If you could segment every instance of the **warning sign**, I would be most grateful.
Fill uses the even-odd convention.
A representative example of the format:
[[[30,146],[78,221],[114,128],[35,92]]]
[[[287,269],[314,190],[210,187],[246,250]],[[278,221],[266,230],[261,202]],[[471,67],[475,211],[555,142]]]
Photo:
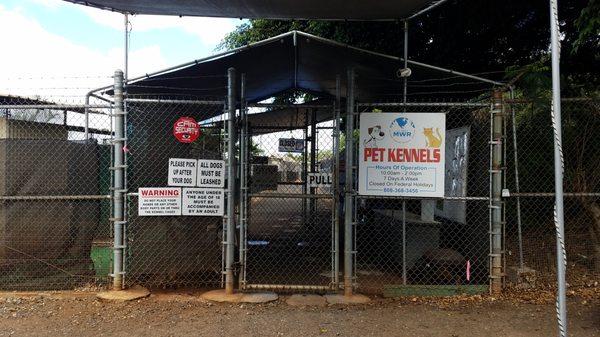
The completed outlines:
[[[197,168],[197,159],[193,159],[169,158],[168,185],[171,186],[185,186],[194,187],[196,186]]]
[[[138,216],[181,216],[181,188],[167,187],[168,188],[154,187],[138,188]]]
[[[198,187],[215,188],[223,188],[225,183],[225,161],[221,160],[209,160],[199,159],[198,162],[197,185]]]
[[[183,210],[182,215],[187,216],[224,216],[224,189],[202,188],[183,188]]]
[[[190,117],[181,117],[174,123],[173,130],[173,134],[178,141],[182,143],[191,143],[195,141],[200,135],[200,129],[194,118]]]

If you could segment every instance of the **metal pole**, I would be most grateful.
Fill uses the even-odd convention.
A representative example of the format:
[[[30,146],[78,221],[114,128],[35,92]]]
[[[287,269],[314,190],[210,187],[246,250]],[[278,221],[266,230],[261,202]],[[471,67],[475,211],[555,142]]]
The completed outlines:
[[[520,192],[519,174],[518,163],[518,153],[517,138],[516,119],[514,106],[515,105],[511,104],[511,118],[513,142],[514,162],[515,188],[517,195],[516,199],[517,205],[517,219],[518,239],[519,261],[519,268],[522,270],[524,266],[522,231],[521,206],[520,199],[518,195]],[[514,99],[514,90],[512,86],[509,88],[511,99]]]
[[[334,156],[335,164],[333,172],[334,182],[333,190],[334,196],[334,249],[334,281],[336,289],[339,287],[339,237],[340,215],[340,211],[339,207],[340,203],[339,169],[340,165],[339,155],[340,145],[340,124],[341,102],[341,80],[340,75],[336,75],[336,95],[334,116]]]
[[[310,112],[311,120],[311,137],[310,160],[310,172],[315,174],[316,170],[317,150],[317,141],[316,118],[316,109],[310,109],[311,113]],[[313,218],[316,210],[315,208],[316,204],[312,198],[309,202],[309,211],[312,219]],[[309,191],[310,194],[316,194],[316,188],[311,187]]]
[[[113,141],[114,162],[112,167],[113,171],[113,221],[114,231],[113,262],[113,290],[119,290],[123,289],[123,259],[124,253],[123,230],[125,224],[123,207],[124,199],[124,153],[123,149],[124,145],[124,128],[123,83],[123,71],[117,70],[114,75],[114,102],[115,106],[114,117],[115,133]]]
[[[90,97],[92,93],[90,92],[86,94],[85,99],[84,121],[84,139],[87,141],[89,138],[89,109],[88,107],[90,103]]]
[[[491,145],[492,155],[492,161],[490,170],[491,178],[491,229],[490,236],[492,249],[490,254],[491,260],[491,291],[496,294],[501,292],[503,275],[502,260],[503,255],[502,244],[502,225],[503,203],[502,198],[503,162],[503,120],[502,97],[502,92],[498,91],[494,91],[491,113],[492,133]]]
[[[560,77],[560,54],[557,0],[550,0],[551,55],[552,57],[552,122],[554,130],[554,160],[555,182],[555,214],[556,236],[557,260],[557,281],[558,285],[557,294],[557,313],[558,317],[559,336],[568,336],[567,321],[566,292],[566,253],[564,239],[563,169],[561,110]]]
[[[236,73],[234,68],[228,68],[228,102],[227,106],[228,112],[228,161],[227,165],[228,171],[227,212],[226,261],[226,273],[225,290],[226,294],[233,294],[234,290],[234,275],[233,271],[235,248],[235,158],[235,128],[236,108],[235,85],[235,79]]]
[[[304,134],[303,162],[303,175],[302,179],[303,183],[302,188],[302,194],[307,196],[308,192],[307,184],[308,178],[308,123],[307,123],[303,130]],[[307,200],[303,198],[302,203],[302,209],[303,227],[305,227],[308,222],[307,219]],[[305,121],[308,121],[308,113],[305,113]]]
[[[353,242],[353,200],[354,196],[353,183],[353,170],[354,162],[353,158],[354,152],[353,145],[354,117],[354,83],[355,77],[354,68],[348,71],[347,96],[346,121],[346,142],[345,189],[345,207],[344,214],[345,218],[344,239],[344,294],[349,297],[353,295],[353,255],[354,251]]]
[[[246,164],[247,166],[246,157],[246,125],[245,88],[245,73],[242,73],[240,80],[240,116],[241,132],[239,149],[240,147],[240,183],[241,189],[239,213],[239,253],[240,269],[239,281],[240,287],[243,287],[244,282],[245,266],[246,240],[245,242],[246,224],[246,215],[245,211],[247,194],[246,179]]]
[[[404,198],[402,201],[402,272],[403,284],[405,285],[407,284],[407,280],[406,251],[406,201]]]
[[[128,75],[128,64],[129,42],[129,18],[127,13],[125,13],[124,16],[124,77],[125,83],[127,83]]]
[[[404,20],[404,25],[404,69],[408,68],[408,20]],[[407,103],[407,85],[408,77],[404,77],[403,82],[403,103]]]

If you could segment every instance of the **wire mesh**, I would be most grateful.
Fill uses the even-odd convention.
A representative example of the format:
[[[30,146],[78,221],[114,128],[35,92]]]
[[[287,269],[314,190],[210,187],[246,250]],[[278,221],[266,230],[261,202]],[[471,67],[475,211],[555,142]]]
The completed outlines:
[[[317,115],[319,109],[332,117],[334,106],[325,104],[319,108],[295,108],[275,107],[248,115],[248,139],[249,167],[248,184],[249,192],[247,217],[245,275],[243,282],[245,287],[264,286],[280,289],[296,286],[314,286],[322,290],[332,285],[333,277],[332,237],[333,233],[335,199],[333,194],[335,187],[332,183],[335,173],[334,124],[331,120],[320,122]],[[316,173],[330,180],[308,185],[309,176]],[[268,125],[256,125],[252,121],[263,120],[261,114],[273,116]],[[284,113],[288,118],[277,118]]]
[[[62,289],[107,283],[112,267],[111,174],[113,126],[111,102],[93,98],[87,106],[82,98],[62,97],[47,100],[0,95],[0,289]],[[399,102],[397,97],[357,103],[355,128],[360,113],[412,112],[423,113],[445,112],[446,118],[446,182],[444,199],[416,199],[356,196],[354,213],[355,261],[353,273],[358,292],[390,294],[444,294],[487,291],[490,274],[490,99],[465,100],[461,97],[442,97],[438,100]],[[245,256],[235,257],[242,274],[242,287],[273,286],[337,290],[335,272],[344,252],[343,200],[344,166],[344,133],[340,136],[341,149],[335,149],[335,124],[332,119],[334,108],[330,101],[321,98],[311,106],[302,107],[264,103],[249,109],[247,128],[247,173],[247,197],[231,202],[246,203],[247,228],[236,244],[244,242]],[[168,158],[224,159],[242,152],[237,141],[236,154],[225,153],[224,97],[154,94],[127,97],[127,182],[126,283],[166,287],[220,285],[222,275],[223,221],[221,217],[145,217],[137,215],[137,188],[167,186]],[[548,283],[555,278],[556,245],[553,224],[554,182],[552,133],[548,101],[505,100],[503,112],[503,187],[506,191],[502,251],[506,282],[529,287]],[[596,145],[600,130],[600,100],[581,97],[562,101],[563,137],[565,160],[565,229],[570,284],[595,278],[600,268],[600,177],[596,168],[600,162],[600,147]],[[199,121],[203,135],[191,145],[177,142],[172,133],[173,122],[184,115]],[[316,187],[307,186],[309,173],[330,174],[333,185]],[[299,144],[297,150],[280,150],[280,140]]]
[[[527,286],[540,286],[555,278],[556,268],[556,246],[553,215],[554,196],[553,143],[550,115],[550,102],[545,100],[535,101],[513,100],[508,102],[511,114],[509,130],[514,131],[509,138],[507,184],[512,196],[507,200],[506,259],[509,281]],[[565,169],[565,201],[565,236],[568,264],[567,278],[570,284],[577,284],[588,279],[593,279],[600,271],[600,180],[597,167],[600,162],[600,148],[596,142],[600,134],[600,102],[596,99],[577,98],[562,100],[562,120]],[[518,186],[516,177],[518,173]]]
[[[213,97],[151,95],[131,95],[126,99],[127,119],[127,187],[130,192],[127,203],[128,221],[127,234],[126,281],[127,285],[140,284],[151,287],[218,286],[221,279],[223,221],[221,217],[207,216],[138,216],[138,196],[134,194],[142,187],[168,187],[168,167],[170,158],[204,159],[224,159],[225,151],[223,145],[224,133],[222,127],[216,124],[223,120],[224,102]],[[180,117],[191,117],[199,124],[201,131],[200,137],[192,143],[181,143],[173,136],[173,126]]]
[[[446,117],[445,154],[445,190],[443,199],[356,196],[355,225],[356,254],[355,259],[355,279],[358,292],[394,295],[432,294],[443,295],[465,292],[480,292],[488,290],[489,218],[489,180],[490,156],[489,152],[490,116],[489,102],[449,101],[396,103],[389,101],[376,103],[358,102],[357,107],[357,116],[363,113],[380,113],[401,112],[426,113],[444,112]],[[360,119],[356,118],[357,129]]]
[[[0,205],[0,288],[13,290],[26,289],[62,289],[106,282],[110,271],[110,192],[110,177],[108,169],[111,161],[110,141],[112,137],[111,108],[106,102],[91,102],[95,107],[86,109],[78,100],[62,100],[45,101],[12,96],[0,96]]]

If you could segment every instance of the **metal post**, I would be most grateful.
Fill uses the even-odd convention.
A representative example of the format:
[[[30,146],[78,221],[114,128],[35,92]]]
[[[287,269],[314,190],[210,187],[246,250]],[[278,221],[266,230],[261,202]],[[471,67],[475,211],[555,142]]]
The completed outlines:
[[[89,110],[88,106],[90,105],[90,97],[92,93],[93,92],[88,92],[85,97],[85,101],[84,118],[84,139],[87,141],[89,138]]]
[[[226,273],[225,290],[226,294],[233,294],[234,290],[234,275],[233,270],[235,250],[235,160],[235,128],[236,108],[235,85],[235,79],[236,73],[234,68],[228,68],[228,102],[227,106],[228,112],[228,161],[227,165],[228,171],[227,209],[227,225],[226,248],[226,264],[225,269]]]
[[[345,207],[344,214],[345,218],[344,239],[344,295],[348,297],[353,296],[353,255],[354,251],[353,242],[353,208],[354,193],[353,182],[354,152],[353,145],[354,117],[354,83],[355,77],[354,68],[348,71],[347,96],[346,121],[346,154],[345,177]]]
[[[492,155],[492,161],[490,170],[491,180],[491,230],[490,234],[491,246],[491,251],[490,255],[491,261],[491,291],[496,294],[501,292],[502,288],[503,270],[503,253],[502,242],[503,214],[502,187],[504,163],[503,154],[503,141],[504,137],[502,97],[502,92],[494,90],[492,100],[491,118],[492,128],[492,139],[490,139]]]
[[[307,194],[308,168],[308,123],[307,123],[303,130],[304,144],[303,151],[302,174],[302,182],[303,180],[302,189],[302,194],[305,195]],[[308,210],[307,206],[308,200],[304,199],[300,202],[302,202],[302,215],[303,227],[306,227],[307,223],[307,210]],[[308,115],[309,114],[305,113],[305,121],[308,121]]]
[[[124,78],[125,82],[127,82],[128,76],[128,64],[129,42],[129,18],[127,13],[125,13],[124,16]]]
[[[114,161],[112,166],[113,172],[113,215],[112,217],[114,229],[113,264],[113,290],[119,290],[123,289],[123,264],[124,250],[123,231],[125,223],[124,218],[124,159],[124,141],[125,137],[124,130],[124,113],[123,80],[123,71],[117,70],[114,75],[114,101],[115,107],[113,121],[114,119],[115,132],[113,142]]]
[[[404,23],[404,69],[408,69],[408,20],[405,20]],[[405,103],[406,105],[407,100],[407,85],[408,77],[404,77],[403,82],[403,103]],[[404,106],[406,112],[406,106],[405,107]]]
[[[514,162],[515,190],[516,194],[520,193],[519,173],[518,164],[518,155],[517,136],[516,121],[515,110],[512,104],[511,106],[511,118],[513,142]],[[517,219],[518,239],[519,261],[519,266],[520,270],[523,270],[524,264],[522,232],[521,207],[520,198],[518,194],[516,198],[517,206]],[[510,98],[514,100],[514,89],[510,86]]]
[[[335,162],[334,168],[332,173],[334,186],[333,185],[334,203],[333,239],[334,243],[333,248],[334,283],[336,288],[339,287],[339,240],[340,212],[339,208],[340,202],[339,170],[340,164],[339,156],[340,144],[340,124],[341,102],[341,79],[339,75],[336,75],[336,95],[334,115],[334,151],[333,155]]]
[[[406,201],[404,198],[402,201],[402,271],[403,285],[407,285],[407,269],[406,262],[407,264],[406,253]]]
[[[314,109],[310,109],[311,113],[311,137],[310,160],[310,172],[315,174],[316,170],[317,150],[317,140],[316,117],[316,110]],[[315,207],[316,205],[314,199],[309,199],[309,211],[311,215],[311,218],[313,218],[316,211]],[[310,194],[315,194],[317,188],[311,187],[309,191]]]
[[[557,0],[550,0],[551,44],[552,70],[552,122],[554,130],[554,160],[555,182],[555,214],[556,236],[557,260],[557,309],[559,332],[559,336],[568,336],[567,321],[566,292],[566,282],[565,278],[566,270],[566,254],[564,238],[563,171],[562,138],[561,113],[560,74],[560,50]]]
[[[247,151],[246,144],[247,140],[246,137],[247,133],[246,128],[246,118],[245,89],[245,73],[242,73],[240,80],[240,124],[241,128],[240,141],[239,149],[240,147],[240,189],[241,193],[240,197],[239,218],[239,254],[240,268],[239,283],[241,288],[243,288],[245,271],[246,237],[246,204],[247,200],[246,167],[247,163],[246,152]]]

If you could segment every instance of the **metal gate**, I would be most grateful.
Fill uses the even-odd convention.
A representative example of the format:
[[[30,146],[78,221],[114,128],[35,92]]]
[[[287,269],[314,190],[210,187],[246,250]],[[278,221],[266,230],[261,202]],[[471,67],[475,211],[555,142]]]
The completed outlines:
[[[225,156],[222,122],[225,101],[202,97],[176,97],[161,95],[129,96],[125,101],[127,105],[127,131],[126,156],[127,176],[126,187],[128,191],[127,202],[128,223],[125,240],[127,247],[125,252],[127,273],[126,281],[127,285],[138,284],[157,287],[218,286],[222,281],[223,218],[212,216],[139,216],[137,206],[139,197],[137,193],[140,187],[167,187],[169,158],[178,158],[220,160]],[[178,142],[173,135],[173,125],[181,117],[190,117],[199,122],[202,134],[195,142],[188,144]]]
[[[241,259],[241,289],[308,290],[323,291],[336,288],[338,271],[337,244],[338,199],[339,135],[338,115],[339,111],[333,104],[295,106],[285,105],[256,105],[242,109],[240,150],[241,166],[240,175],[242,188],[240,213],[241,235],[240,255]]]

